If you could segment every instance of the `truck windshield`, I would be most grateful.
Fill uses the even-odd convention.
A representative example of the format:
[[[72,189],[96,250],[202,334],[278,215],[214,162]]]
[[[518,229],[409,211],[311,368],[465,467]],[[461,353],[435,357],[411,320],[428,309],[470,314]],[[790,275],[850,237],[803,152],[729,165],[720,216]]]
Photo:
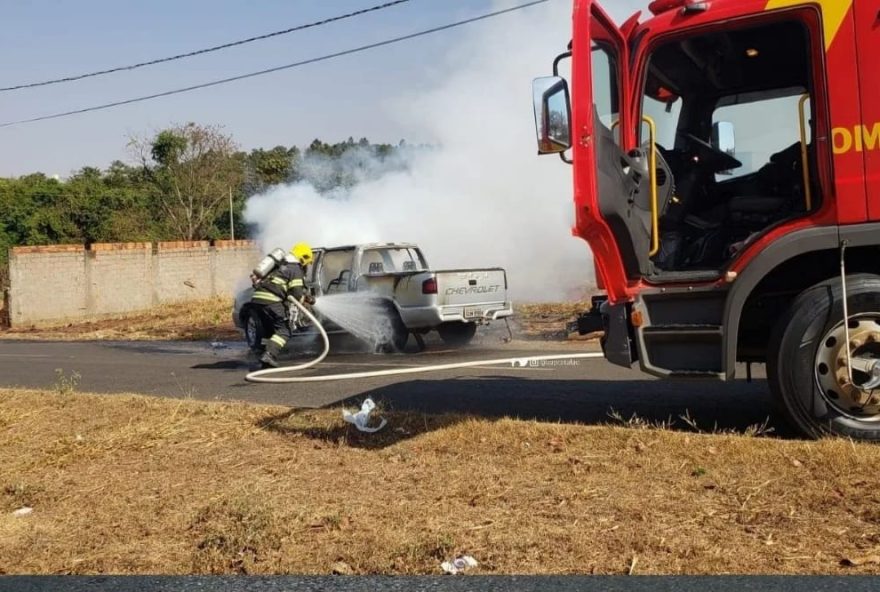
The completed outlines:
[[[426,266],[420,253],[417,249],[409,248],[377,248],[364,251],[361,261],[360,274],[418,271],[426,271]]]
[[[676,135],[683,101],[679,99],[664,102],[646,94],[643,100],[643,114],[651,118],[656,123],[656,142],[662,147],[672,149],[675,145]],[[640,137],[643,144],[648,140],[647,126],[643,122]]]

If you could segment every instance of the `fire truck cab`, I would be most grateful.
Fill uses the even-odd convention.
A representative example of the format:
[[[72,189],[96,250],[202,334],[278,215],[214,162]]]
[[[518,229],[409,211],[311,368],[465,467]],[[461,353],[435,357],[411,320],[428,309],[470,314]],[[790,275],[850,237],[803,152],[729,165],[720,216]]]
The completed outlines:
[[[590,244],[600,287],[606,292],[578,322],[583,332],[604,328],[603,348],[608,361],[662,377],[735,379],[738,362],[765,363],[771,391],[790,420],[804,435],[840,434],[861,439],[880,439],[880,72],[871,49],[880,47],[880,0],[657,0],[649,5],[652,16],[642,22],[640,12],[618,27],[595,0],[575,0],[572,43],[554,62],[554,76],[536,79],[533,93],[540,154],[559,154],[574,170],[575,234]],[[570,77],[559,76],[562,66],[570,66]]]

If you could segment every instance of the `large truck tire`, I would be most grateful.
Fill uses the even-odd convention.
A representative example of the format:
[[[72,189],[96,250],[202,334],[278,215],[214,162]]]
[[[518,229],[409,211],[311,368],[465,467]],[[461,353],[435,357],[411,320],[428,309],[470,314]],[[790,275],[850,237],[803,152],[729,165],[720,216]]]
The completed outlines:
[[[452,322],[447,322],[441,324],[438,328],[438,333],[445,344],[451,346],[464,346],[471,342],[476,333],[476,323]]]
[[[818,438],[827,435],[837,435],[862,440],[880,441],[880,392],[865,394],[846,379],[846,342],[843,323],[843,299],[840,278],[835,278],[816,285],[802,292],[775,326],[768,345],[767,372],[771,390],[780,408],[795,428],[807,437]],[[847,276],[848,308],[851,346],[855,355],[880,358],[880,276],[859,274]],[[867,377],[854,372],[854,382],[860,385]]]

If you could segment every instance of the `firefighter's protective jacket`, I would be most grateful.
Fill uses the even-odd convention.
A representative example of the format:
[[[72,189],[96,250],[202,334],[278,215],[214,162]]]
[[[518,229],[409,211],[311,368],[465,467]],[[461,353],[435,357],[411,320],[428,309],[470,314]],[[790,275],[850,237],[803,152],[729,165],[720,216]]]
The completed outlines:
[[[253,301],[261,303],[275,303],[284,302],[290,295],[299,302],[303,299],[305,287],[303,267],[298,263],[292,263],[284,262],[278,266],[255,285],[255,290],[252,297]]]

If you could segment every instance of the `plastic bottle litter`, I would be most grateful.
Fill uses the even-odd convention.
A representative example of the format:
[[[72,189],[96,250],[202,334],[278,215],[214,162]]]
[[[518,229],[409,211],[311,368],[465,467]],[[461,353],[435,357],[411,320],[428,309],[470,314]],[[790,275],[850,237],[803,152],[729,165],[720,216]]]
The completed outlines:
[[[20,517],[28,515],[32,513],[33,512],[33,508],[29,507],[22,507],[12,512],[13,516]]]
[[[470,569],[478,566],[478,562],[471,556],[465,555],[463,556],[457,557],[451,561],[446,561],[441,564],[441,567],[446,574],[456,575]]]
[[[368,427],[370,416],[376,405],[371,398],[366,398],[362,404],[360,411],[352,413],[344,409],[342,411],[343,420],[354,425],[359,431],[367,433],[374,433],[384,428],[387,422],[383,417],[377,427]]]

